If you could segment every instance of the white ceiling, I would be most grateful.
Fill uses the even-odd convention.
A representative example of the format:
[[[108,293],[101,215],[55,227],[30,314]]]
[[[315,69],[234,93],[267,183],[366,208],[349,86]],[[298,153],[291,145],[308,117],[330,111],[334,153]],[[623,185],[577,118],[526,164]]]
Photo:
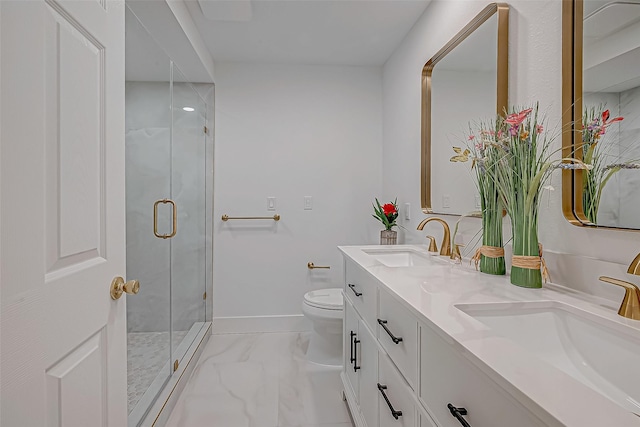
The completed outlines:
[[[185,0],[187,7],[215,61],[220,62],[251,62],[347,65],[382,65],[390,56],[432,0],[204,0]]]

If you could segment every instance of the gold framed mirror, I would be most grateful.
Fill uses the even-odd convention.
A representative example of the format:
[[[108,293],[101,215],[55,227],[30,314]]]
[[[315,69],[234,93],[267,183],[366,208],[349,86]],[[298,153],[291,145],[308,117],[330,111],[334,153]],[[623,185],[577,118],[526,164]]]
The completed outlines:
[[[563,157],[575,157],[592,166],[590,170],[563,170],[562,175],[562,203],[564,216],[570,223],[579,226],[633,230],[640,230],[640,192],[636,190],[640,185],[640,0],[611,1],[607,0],[563,0],[563,87],[562,92],[563,120],[562,150]]]
[[[461,169],[453,166],[448,160],[455,154],[452,147],[464,147],[465,125],[481,119],[491,119],[497,114],[501,114],[508,106],[508,56],[509,6],[504,3],[491,3],[457,34],[425,64],[422,71],[421,140],[421,202],[423,213],[462,215],[479,209],[479,194],[470,173],[461,173]]]

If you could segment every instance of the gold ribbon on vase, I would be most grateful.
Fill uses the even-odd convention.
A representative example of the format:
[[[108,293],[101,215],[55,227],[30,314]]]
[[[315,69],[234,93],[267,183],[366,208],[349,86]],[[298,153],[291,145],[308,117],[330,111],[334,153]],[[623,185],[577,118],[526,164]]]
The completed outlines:
[[[481,260],[482,255],[489,258],[497,258],[504,257],[505,253],[503,247],[496,247],[484,245],[478,248],[471,260],[475,263],[475,267],[478,271],[478,267]]]
[[[545,261],[542,255],[543,253],[543,249],[542,244],[539,244],[539,256],[532,256],[512,255],[512,266],[513,266],[525,269],[537,270],[541,270],[542,277],[545,283],[550,280],[550,275]]]

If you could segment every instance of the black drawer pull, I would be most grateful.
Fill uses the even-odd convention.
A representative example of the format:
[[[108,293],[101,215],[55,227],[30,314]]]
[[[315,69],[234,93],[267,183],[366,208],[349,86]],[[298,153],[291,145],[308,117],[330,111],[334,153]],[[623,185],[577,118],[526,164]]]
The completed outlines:
[[[356,297],[358,297],[362,296],[362,293],[356,291],[355,289],[355,285],[351,284],[348,284],[348,287],[351,288],[354,293]]]
[[[354,349],[354,353],[353,366],[354,372],[357,372],[360,368],[361,370],[361,366],[357,366],[357,343],[358,345],[361,341],[357,339],[354,339],[353,342]],[[355,338],[356,334],[353,334],[354,338]]]
[[[387,385],[381,385],[379,382],[377,385],[378,389],[382,395],[386,402],[393,417],[394,417],[397,421],[400,416],[402,416],[402,411],[396,411],[393,407],[385,392],[383,391],[387,389]]]
[[[469,423],[463,418],[463,415],[467,415],[467,410],[464,408],[458,408],[449,403],[447,406],[451,413],[453,417],[454,417],[459,421],[462,426],[467,427],[471,427]]]
[[[350,331],[350,363],[354,364],[352,363],[355,361],[354,352],[354,339],[353,339],[356,335],[357,334],[352,331]]]
[[[403,341],[403,338],[399,337],[395,337],[392,333],[387,327],[386,324],[388,323],[387,320],[377,319],[378,322],[391,338],[394,343],[398,344]]]

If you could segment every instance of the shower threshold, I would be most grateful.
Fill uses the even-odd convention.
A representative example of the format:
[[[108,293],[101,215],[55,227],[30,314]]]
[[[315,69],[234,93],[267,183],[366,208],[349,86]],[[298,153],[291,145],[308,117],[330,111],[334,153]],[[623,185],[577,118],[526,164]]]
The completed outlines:
[[[207,328],[210,322],[196,322],[189,331],[173,331],[173,342],[180,342],[175,351],[171,361],[161,356],[163,361],[154,360],[153,352],[169,344],[168,332],[161,333],[153,332],[133,332],[128,334],[128,347],[129,353],[144,353],[149,355],[148,360],[138,360],[129,365],[130,370],[142,371],[141,375],[129,375],[128,388],[128,402],[129,406],[128,427],[140,427],[143,421],[167,384],[172,379],[174,368],[174,360],[178,360],[180,364],[192,345],[198,345],[194,342],[203,330]],[[144,375],[145,368],[148,370],[152,369],[156,374],[152,380]],[[146,385],[150,380],[151,383],[140,397],[138,390]]]

